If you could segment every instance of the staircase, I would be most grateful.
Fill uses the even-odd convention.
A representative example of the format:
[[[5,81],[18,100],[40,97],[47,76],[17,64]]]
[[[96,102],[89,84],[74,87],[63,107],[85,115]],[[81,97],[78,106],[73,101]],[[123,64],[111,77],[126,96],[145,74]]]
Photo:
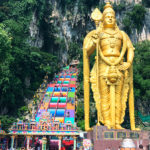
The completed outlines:
[[[53,122],[66,123],[70,122],[68,123],[74,124],[75,118],[75,97],[76,85],[77,73],[77,69],[73,68],[65,70],[64,70],[55,76],[54,80],[50,83],[49,83],[42,99],[41,100],[40,104],[36,112],[35,119],[37,122],[41,119],[43,115],[42,114],[46,112],[49,113],[50,117],[49,119],[52,119],[53,117]]]

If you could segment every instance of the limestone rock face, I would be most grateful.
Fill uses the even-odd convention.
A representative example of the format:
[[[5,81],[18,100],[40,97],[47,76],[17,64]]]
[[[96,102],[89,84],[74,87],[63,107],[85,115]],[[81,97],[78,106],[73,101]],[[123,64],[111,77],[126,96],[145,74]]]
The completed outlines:
[[[95,29],[95,25],[93,21],[92,21],[90,17],[91,13],[95,8],[96,6],[91,7],[91,9],[87,11],[81,12],[80,4],[80,0],[75,0],[77,1],[73,2],[73,6],[69,9],[63,8],[61,3],[60,1],[48,0],[51,4],[53,6],[53,10],[51,15],[48,17],[52,18],[51,22],[55,27],[57,31],[54,36],[55,36],[56,40],[61,41],[63,46],[63,48],[58,48],[54,45],[51,45],[50,48],[49,52],[54,53],[59,57],[63,64],[68,62],[67,61],[69,46],[70,42],[76,42],[81,44],[82,38],[90,31],[94,29]],[[144,24],[142,29],[139,34],[139,32],[137,32],[137,29],[132,28],[132,31],[130,35],[129,35],[133,43],[140,41],[146,40],[150,40],[150,8],[146,8],[146,12],[145,19],[143,17],[143,22]],[[37,19],[35,13],[34,11],[32,19],[30,23],[30,39],[29,41],[30,45],[36,47],[40,48],[42,47],[44,42],[42,32],[38,27],[37,23]],[[126,5],[125,4],[125,9],[120,11],[116,12],[117,23],[120,29],[123,30],[123,24],[122,22],[124,17],[127,12],[130,12],[134,5],[141,3],[142,3],[142,0],[112,0],[112,2],[119,6],[121,4],[124,2]],[[99,9],[102,4],[103,4],[105,0],[101,0],[103,1],[99,1]]]
[[[95,26],[91,19],[90,18],[91,13],[94,8],[91,8],[91,12],[87,12],[87,14],[81,14],[78,10],[78,2],[80,1],[76,1],[76,5],[75,3],[74,8],[71,8],[71,10],[68,10],[65,15],[63,14],[61,9],[59,3],[55,1],[54,4],[52,17],[55,17],[54,22],[57,26],[59,31],[59,36],[63,37],[65,40],[66,48],[68,51],[68,42],[75,38],[75,40],[77,40],[84,35],[89,31],[95,28]],[[135,43],[139,41],[148,40],[150,39],[150,33],[149,35],[150,29],[150,9],[148,8],[146,8],[147,12],[146,11],[145,19],[143,18],[144,25],[143,28],[139,34],[136,29],[132,29],[132,33],[130,36],[131,40]],[[130,11],[133,6],[133,5],[142,3],[142,0],[127,0],[125,1],[127,9],[122,12],[117,12],[116,15],[118,21],[118,25],[120,29],[123,29],[122,19],[125,17],[125,13]],[[112,0],[111,2],[115,3],[118,5],[123,1],[119,0]],[[102,2],[101,0],[100,5]]]
[[[138,41],[149,40],[150,40],[150,9],[148,8],[147,7],[147,12],[146,13],[144,22],[144,26],[142,30],[142,31],[138,37]]]
[[[87,31],[92,29],[94,26],[91,19],[90,21],[90,13],[86,14],[86,19],[85,16],[80,14],[78,11],[78,9],[77,4],[76,4],[73,10],[75,11],[71,14],[71,12],[67,12],[69,13],[65,15],[67,16],[62,16],[61,22],[62,24],[62,32],[64,33],[60,35],[65,35],[66,38],[68,38],[68,40],[71,40],[73,36],[76,36],[77,39],[79,35],[76,33],[78,32],[77,29],[79,30],[83,28]],[[147,10],[144,21],[143,31],[142,29],[141,33],[137,34],[137,31],[133,32],[133,33],[131,39],[133,39],[133,42],[135,42],[143,40],[149,40],[149,36],[150,24],[149,25],[150,17],[150,10],[149,8],[145,9]],[[116,13],[116,16],[119,23],[120,21],[119,27],[122,28],[122,24],[121,22],[124,15],[123,13],[121,14]],[[141,3],[143,1],[141,0],[127,0],[126,3],[129,3],[129,6],[132,2],[132,5]],[[53,15],[54,13],[57,17],[57,18],[61,17],[61,10],[58,11],[56,6],[55,8],[54,6]],[[119,5],[121,2],[121,0],[113,0],[111,1]],[[126,9],[126,11],[130,11],[130,5],[129,8]],[[55,6],[59,5],[56,1],[55,3]],[[76,26],[79,26],[79,23],[81,28],[76,28]],[[71,17],[69,17],[68,19],[67,15],[73,16]],[[94,9],[93,7],[91,10],[92,13],[92,9]],[[57,22],[56,19],[55,21]],[[76,3],[78,3],[77,1]],[[88,16],[89,18],[87,18]],[[90,24],[91,22],[91,26]],[[85,28],[86,27],[88,28]]]
[[[43,45],[43,39],[42,32],[41,34],[37,24],[37,19],[35,13],[35,11],[32,16],[32,19],[30,23],[29,29],[30,35],[30,40],[29,38],[28,42],[31,46],[41,48]]]
[[[126,0],[127,3],[133,3],[137,4],[142,2],[142,0]],[[111,2],[113,3],[120,4],[122,0],[112,0]]]

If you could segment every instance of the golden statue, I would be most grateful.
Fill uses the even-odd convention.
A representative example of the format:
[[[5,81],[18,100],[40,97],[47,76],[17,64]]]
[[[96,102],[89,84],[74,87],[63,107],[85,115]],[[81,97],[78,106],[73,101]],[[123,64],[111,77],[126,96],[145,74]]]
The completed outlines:
[[[135,128],[134,105],[133,82],[133,70],[132,65],[134,54],[134,48],[127,34],[119,29],[116,23],[115,14],[114,10],[109,2],[107,2],[104,8],[103,14],[96,8],[92,13],[91,17],[95,22],[96,26],[96,30],[93,30],[89,33],[87,35],[84,40],[83,47],[84,74],[84,96],[85,126],[85,130],[90,130],[89,121],[89,94],[90,82],[93,93],[97,111],[97,125],[100,125],[100,122],[104,124],[109,129],[123,129],[121,126],[124,120],[127,100],[129,96],[129,110],[130,118],[131,130],[139,130]],[[95,63],[90,73],[89,64],[89,56],[96,50]]]

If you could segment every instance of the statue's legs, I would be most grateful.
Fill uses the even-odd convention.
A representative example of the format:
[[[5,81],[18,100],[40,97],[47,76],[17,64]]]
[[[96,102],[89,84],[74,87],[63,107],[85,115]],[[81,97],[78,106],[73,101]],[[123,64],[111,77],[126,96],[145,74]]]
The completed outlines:
[[[110,130],[111,126],[110,113],[110,107],[109,92],[109,87],[106,82],[104,78],[102,77],[100,77],[100,88],[101,102],[101,111],[103,119],[103,122],[105,126],[107,126]]]
[[[119,81],[117,86],[116,84],[115,95],[115,128],[118,129],[123,129],[120,124],[121,124],[121,116],[122,108],[121,99],[123,87],[123,80],[124,82],[123,76],[121,76],[120,81]]]

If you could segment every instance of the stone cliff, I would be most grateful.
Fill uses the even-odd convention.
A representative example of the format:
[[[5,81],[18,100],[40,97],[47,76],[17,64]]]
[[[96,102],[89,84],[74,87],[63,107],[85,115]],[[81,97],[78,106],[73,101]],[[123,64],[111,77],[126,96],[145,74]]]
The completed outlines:
[[[78,42],[82,48],[82,42],[83,38],[87,33],[95,28],[94,22],[90,19],[91,12],[97,7],[102,11],[104,4],[104,0],[98,2],[98,5],[92,5],[87,7],[85,4],[81,3],[81,0],[73,1],[69,3],[64,3],[67,1],[63,1],[59,0],[57,1],[49,0],[49,3],[51,3],[52,9],[52,13],[49,17],[51,18],[51,22],[54,26],[56,30],[55,34],[54,35],[56,44],[58,45],[61,44],[61,46],[57,48],[59,48],[59,52],[56,54],[59,56],[63,63],[67,63],[67,57],[69,49],[69,43],[72,42]],[[116,12],[117,23],[120,29],[125,30],[129,35],[132,41],[132,42],[137,43],[135,42],[146,40],[150,40],[150,8],[146,7],[144,7],[142,5],[142,0],[126,0],[128,1],[120,0],[111,0],[114,6],[114,8]],[[38,29],[37,20],[35,13],[33,13],[32,22],[31,20],[30,27],[30,37],[31,35],[30,44],[33,46],[41,48],[44,44],[43,33]],[[135,25],[138,23],[134,22],[134,18],[142,12],[138,12],[138,6],[140,6],[144,8],[146,10],[145,11],[139,20],[139,26]],[[56,49],[56,45],[51,43],[51,47],[50,52],[54,52],[57,51]],[[137,7],[133,13],[132,12],[136,6],[137,6]],[[61,48],[62,46],[63,44],[63,49]],[[133,14],[137,12],[137,14]]]

